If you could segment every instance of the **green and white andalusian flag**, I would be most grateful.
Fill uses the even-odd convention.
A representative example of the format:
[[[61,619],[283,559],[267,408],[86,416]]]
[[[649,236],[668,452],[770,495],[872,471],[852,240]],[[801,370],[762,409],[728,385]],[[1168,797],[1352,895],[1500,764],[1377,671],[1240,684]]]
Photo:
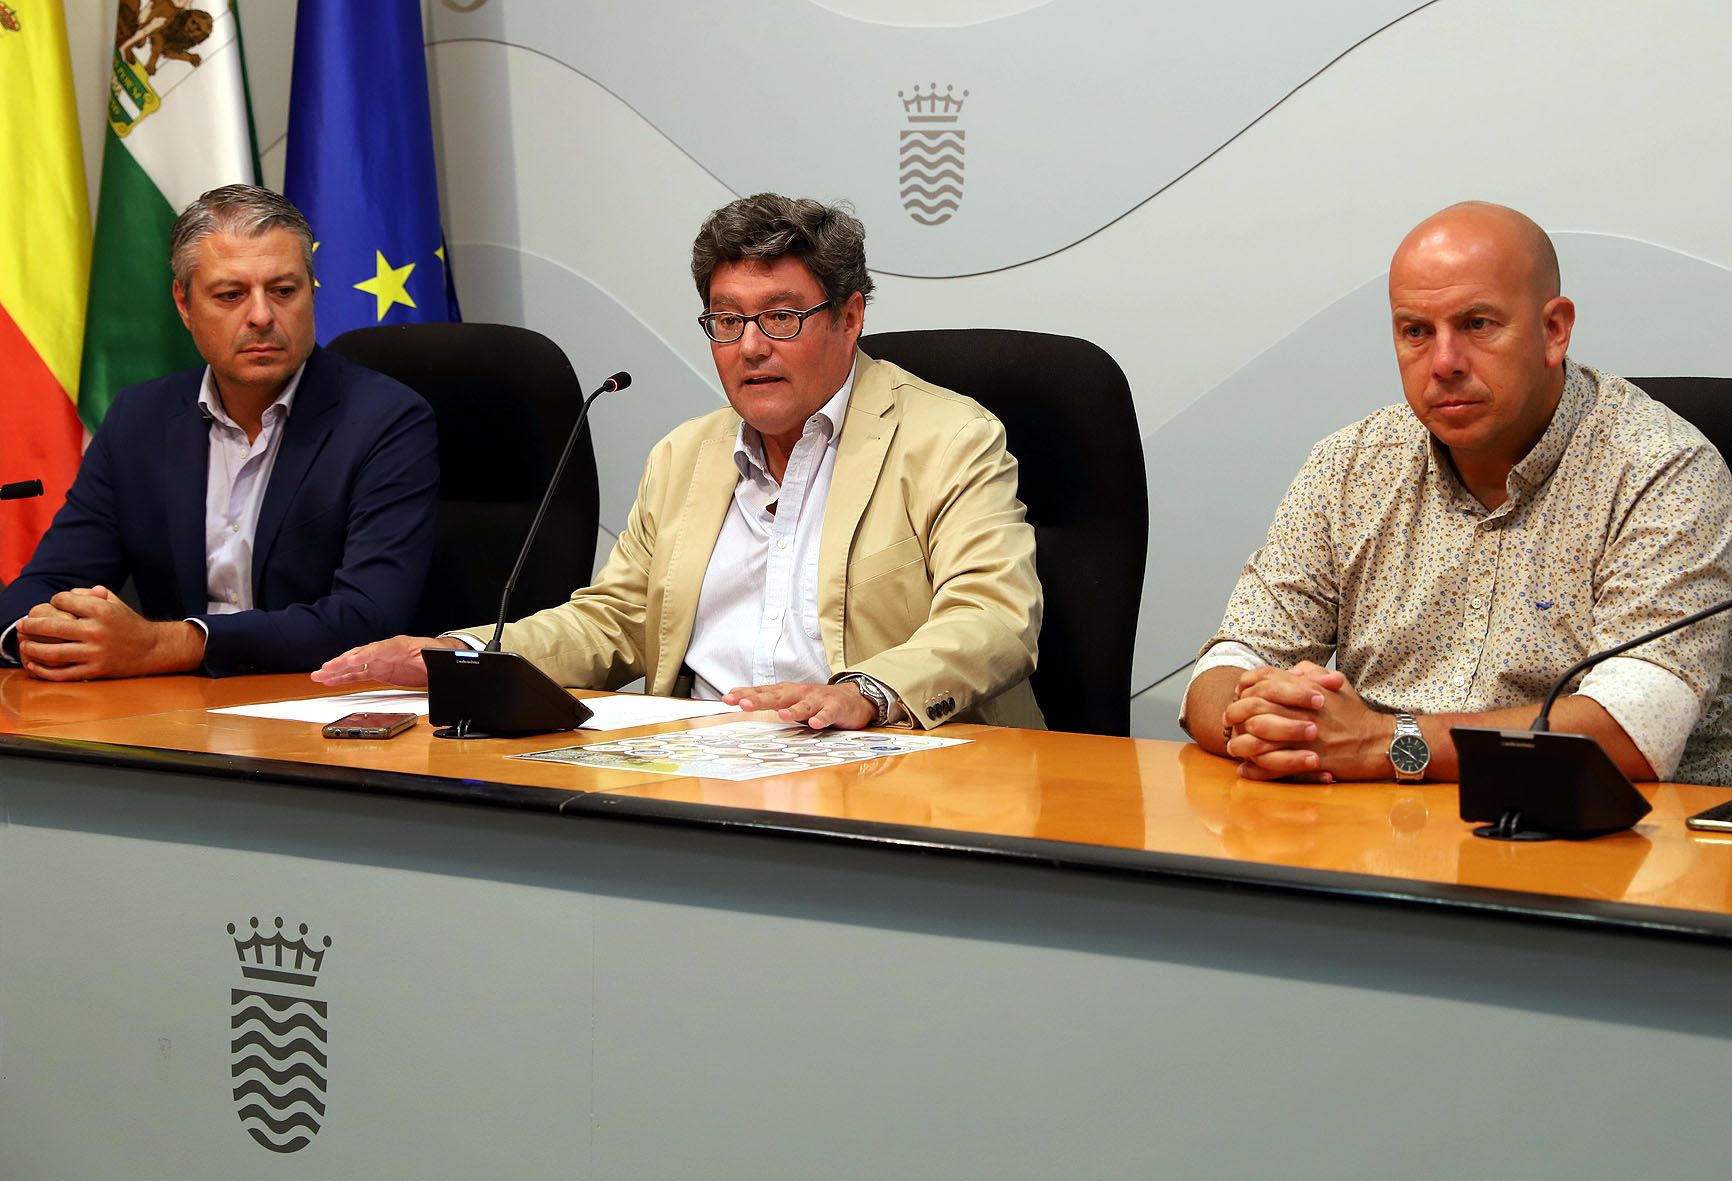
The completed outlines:
[[[204,191],[230,183],[255,183],[258,173],[236,4],[222,0],[118,0],[116,37],[80,383],[79,412],[87,430],[94,431],[117,393],[125,386],[198,364],[201,360],[173,306],[167,243],[177,213]]]

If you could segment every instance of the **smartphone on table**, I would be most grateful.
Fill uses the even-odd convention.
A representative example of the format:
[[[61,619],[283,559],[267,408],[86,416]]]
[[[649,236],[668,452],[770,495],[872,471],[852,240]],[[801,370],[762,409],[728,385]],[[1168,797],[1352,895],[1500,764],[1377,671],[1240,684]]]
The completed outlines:
[[[325,738],[381,739],[394,737],[415,725],[417,715],[413,713],[360,711],[351,713],[324,726],[322,732]]]
[[[1732,800],[1705,810],[1690,817],[1686,821],[1687,827],[1697,830],[1715,832],[1732,832]]]

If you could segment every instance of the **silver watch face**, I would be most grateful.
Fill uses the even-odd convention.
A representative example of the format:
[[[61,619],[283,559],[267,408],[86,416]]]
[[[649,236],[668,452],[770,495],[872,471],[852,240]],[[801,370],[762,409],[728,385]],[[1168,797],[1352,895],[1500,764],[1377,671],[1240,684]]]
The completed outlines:
[[[1424,771],[1429,762],[1430,753],[1428,745],[1422,736],[1408,734],[1396,737],[1389,748],[1389,756],[1393,765],[1397,771],[1406,774],[1418,774]]]

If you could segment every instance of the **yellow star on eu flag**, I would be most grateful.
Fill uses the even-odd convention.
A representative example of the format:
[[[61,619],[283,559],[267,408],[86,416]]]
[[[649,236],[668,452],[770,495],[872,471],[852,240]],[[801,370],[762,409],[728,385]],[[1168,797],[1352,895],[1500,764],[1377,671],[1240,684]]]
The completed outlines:
[[[389,265],[382,252],[376,251],[376,273],[374,277],[354,284],[354,288],[375,296],[377,304],[377,320],[382,321],[388,309],[395,304],[401,303],[411,308],[417,307],[406,291],[406,283],[416,264],[410,263],[394,268]]]

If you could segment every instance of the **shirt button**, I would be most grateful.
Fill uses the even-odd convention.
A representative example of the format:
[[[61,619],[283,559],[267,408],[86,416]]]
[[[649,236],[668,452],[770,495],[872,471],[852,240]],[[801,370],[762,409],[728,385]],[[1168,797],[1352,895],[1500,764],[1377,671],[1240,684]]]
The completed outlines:
[[[1467,680],[1467,676],[1459,674],[1453,678],[1453,683],[1458,687],[1466,686]]]
[[[238,592],[230,591],[228,597],[228,601],[232,604],[238,604]]]
[[[239,529],[239,525],[237,521],[236,523],[231,523],[231,532],[238,533]]]
[[[1483,609],[1484,601],[1481,597],[1476,597],[1471,600],[1471,607],[1475,610]]]
[[[786,538],[780,538],[777,542],[777,550],[784,550],[787,548],[788,542]]]

